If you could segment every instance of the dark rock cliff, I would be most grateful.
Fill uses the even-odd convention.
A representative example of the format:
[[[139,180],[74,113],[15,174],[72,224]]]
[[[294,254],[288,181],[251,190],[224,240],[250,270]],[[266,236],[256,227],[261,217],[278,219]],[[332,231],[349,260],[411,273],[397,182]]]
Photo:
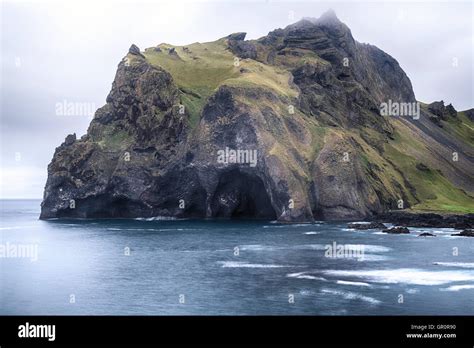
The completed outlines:
[[[40,218],[80,217],[85,218],[169,216],[178,217],[220,217],[277,219],[281,221],[310,221],[314,219],[351,219],[369,217],[392,209],[403,208],[432,202],[441,205],[443,197],[426,191],[429,180],[442,180],[453,193],[472,205],[472,145],[462,141],[454,143],[469,160],[441,165],[437,156],[429,151],[404,149],[403,136],[420,135],[420,148],[430,144],[440,146],[439,139],[411,121],[380,116],[380,105],[389,100],[396,103],[416,103],[410,81],[395,59],[374,46],[356,42],[347,26],[339,21],[332,11],[317,19],[305,19],[284,29],[279,29],[258,40],[245,41],[245,33],[237,33],[211,43],[197,43],[181,48],[163,44],[141,52],[134,44],[119,65],[106,105],[97,111],[86,134],[79,139],[71,135],[57,148],[49,167]],[[433,114],[439,115],[439,106],[431,104],[418,122],[425,124]],[[426,169],[420,171],[416,165],[422,158]],[[449,177],[458,164],[458,177]],[[408,160],[414,162],[409,170],[405,166]],[[440,117],[453,112],[443,109]],[[454,139],[452,135],[442,133],[448,139]]]

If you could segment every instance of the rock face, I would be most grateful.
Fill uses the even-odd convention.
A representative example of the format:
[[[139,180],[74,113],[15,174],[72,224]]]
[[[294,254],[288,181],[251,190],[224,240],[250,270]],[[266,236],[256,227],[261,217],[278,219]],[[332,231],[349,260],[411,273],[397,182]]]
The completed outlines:
[[[407,212],[392,212],[379,215],[377,218],[383,221],[390,221],[400,226],[423,227],[440,227],[462,229],[466,229],[474,227],[474,214],[467,214],[463,215],[457,214],[443,214],[429,213],[415,214]]]
[[[141,53],[139,47],[134,44],[133,43],[129,49],[129,53],[133,55],[138,55],[143,57],[143,55]]]
[[[474,230],[471,229],[467,229],[457,234],[450,234],[453,236],[461,236],[470,237],[474,237]]]
[[[241,58],[245,58],[256,59],[257,57],[257,50],[256,45],[250,42],[244,41],[246,33],[235,33],[228,36],[228,43],[229,47],[235,54]]]
[[[457,116],[457,112],[452,105],[453,104],[450,104],[446,106],[444,105],[444,101],[440,101],[438,102],[434,102],[428,105],[428,109],[434,114],[440,118],[444,120],[448,119],[450,117],[455,117]]]
[[[426,232],[419,234],[418,237],[435,237],[436,235]]]
[[[464,111],[464,112],[469,119],[469,120],[474,121],[474,107],[473,109],[469,109]]]
[[[397,227],[390,227],[392,228],[382,230],[382,232],[390,234],[409,234],[410,232],[408,228],[399,226],[395,226]]]
[[[348,27],[339,21],[332,11],[317,19],[305,19],[286,28],[273,31],[261,39],[245,41],[245,33],[237,33],[210,43],[197,43],[180,47],[163,44],[142,51],[133,45],[118,67],[106,105],[97,110],[86,134],[79,139],[70,134],[57,149],[49,166],[41,214],[42,219],[69,217],[91,218],[168,216],[181,217],[216,217],[276,219],[280,221],[310,221],[314,219],[363,219],[399,207],[401,201],[404,208],[426,204],[442,206],[448,191],[451,206],[474,207],[472,181],[473,165],[469,156],[470,147],[442,130],[430,128],[428,117],[423,114],[421,120],[380,116],[380,105],[389,102],[412,103],[416,101],[410,81],[395,59],[376,47],[355,41]],[[446,142],[456,150],[465,161],[455,162],[441,159],[452,152],[439,153]],[[416,152],[405,148],[407,136]],[[442,195],[437,195],[436,188],[443,188]],[[415,166],[423,160],[424,167]]]

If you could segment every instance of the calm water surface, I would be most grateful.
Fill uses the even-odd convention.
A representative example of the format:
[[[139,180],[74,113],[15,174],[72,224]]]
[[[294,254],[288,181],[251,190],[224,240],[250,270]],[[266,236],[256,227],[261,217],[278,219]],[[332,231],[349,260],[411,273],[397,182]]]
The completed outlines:
[[[261,314],[306,315],[393,315],[421,314],[448,315],[474,314],[474,238],[450,236],[452,229],[413,228],[411,235],[386,235],[377,230],[357,231],[347,229],[345,223],[326,223],[284,225],[268,221],[217,221],[77,220],[38,221],[40,201],[35,200],[0,201],[0,231],[1,245],[11,247],[29,245],[37,248],[37,261],[33,252],[30,258],[0,257],[0,314],[15,315],[68,314],[197,315],[257,315]],[[341,246],[361,253],[332,258],[325,256],[327,244]],[[416,237],[424,231],[436,234],[433,238]],[[75,303],[70,303],[71,295],[75,298]]]

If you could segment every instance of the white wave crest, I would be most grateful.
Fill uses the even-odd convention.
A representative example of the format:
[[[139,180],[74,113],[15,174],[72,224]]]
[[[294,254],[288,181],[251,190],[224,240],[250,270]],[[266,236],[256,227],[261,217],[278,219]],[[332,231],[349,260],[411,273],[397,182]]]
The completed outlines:
[[[474,268],[474,263],[453,262],[434,262],[433,264],[435,265],[451,267],[470,268]]]
[[[218,264],[220,264],[222,268],[283,268],[294,267],[296,266],[287,265],[267,264],[256,264],[243,262],[235,261],[219,261]]]
[[[175,217],[167,216],[154,216],[156,217],[151,217],[147,218],[141,217],[136,218],[133,220],[142,221],[164,221],[179,220]]]
[[[325,274],[336,276],[356,277],[362,279],[372,282],[389,284],[392,283],[400,283],[420,285],[438,285],[461,281],[469,281],[474,280],[474,272],[470,271],[429,271],[417,269],[402,268],[404,269],[372,270],[331,270],[321,271]]]
[[[345,299],[350,300],[360,300],[368,303],[372,305],[376,305],[381,303],[381,301],[374,298],[362,295],[357,293],[331,289],[322,289],[321,292],[323,293],[336,295],[341,296]]]
[[[313,276],[308,274],[305,273],[307,272],[298,272],[300,273],[295,273],[287,274],[287,277],[300,279],[319,280],[326,281],[326,279],[322,277]]]
[[[370,287],[371,285],[367,283],[363,282],[355,282],[351,281],[337,280],[336,282],[337,284],[346,285],[361,286],[366,287]]]
[[[441,288],[440,291],[456,291],[468,289],[474,289],[474,285],[466,284],[468,285],[457,285],[451,286],[447,288]]]

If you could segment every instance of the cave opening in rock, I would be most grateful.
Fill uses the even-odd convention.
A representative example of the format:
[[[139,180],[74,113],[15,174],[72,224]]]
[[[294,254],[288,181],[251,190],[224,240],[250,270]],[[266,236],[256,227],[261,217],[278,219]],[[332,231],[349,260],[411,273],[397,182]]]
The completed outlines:
[[[224,173],[220,176],[218,185],[215,191],[211,204],[212,213],[213,217],[239,218],[242,219],[276,219],[276,214],[272,206],[270,198],[265,188],[263,181],[256,175],[243,172],[238,169],[234,169]]]

